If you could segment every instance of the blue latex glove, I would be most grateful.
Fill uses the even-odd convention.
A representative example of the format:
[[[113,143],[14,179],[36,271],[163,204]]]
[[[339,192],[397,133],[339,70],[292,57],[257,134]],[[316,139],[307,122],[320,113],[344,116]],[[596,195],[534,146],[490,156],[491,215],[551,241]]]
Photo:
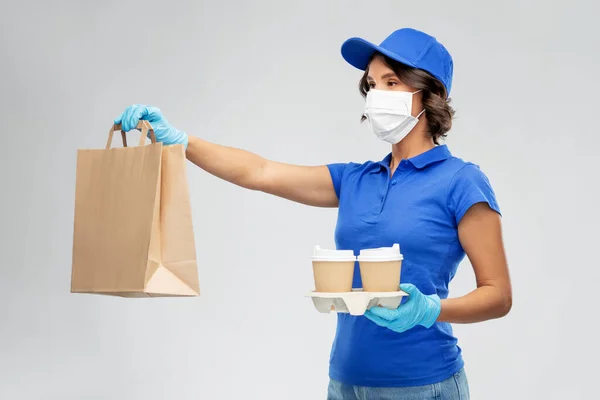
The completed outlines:
[[[396,309],[390,309],[382,307],[373,307],[366,311],[363,315],[380,326],[388,328],[396,332],[400,333],[419,325],[429,328],[434,324],[440,314],[441,308],[440,298],[437,294],[425,295],[421,292],[412,284],[400,284],[400,289],[409,294],[407,301],[402,304]]]
[[[151,125],[154,130],[155,137],[157,142],[161,142],[166,145],[179,144],[183,144],[187,150],[188,138],[185,133],[174,128],[163,116],[160,110],[156,107],[137,104],[133,104],[125,109],[121,115],[114,120],[114,124],[122,124],[122,130],[126,132],[135,129],[140,120],[147,120]]]

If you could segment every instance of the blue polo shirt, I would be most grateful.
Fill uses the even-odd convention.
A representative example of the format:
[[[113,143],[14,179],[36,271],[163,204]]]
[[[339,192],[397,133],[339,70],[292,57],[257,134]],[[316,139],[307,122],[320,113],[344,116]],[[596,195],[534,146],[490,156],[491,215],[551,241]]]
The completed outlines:
[[[343,250],[353,250],[357,255],[361,249],[390,246],[397,242],[404,257],[401,274],[401,283],[413,283],[424,294],[437,293],[442,300],[448,297],[448,286],[465,254],[459,240],[457,226],[468,209],[476,203],[485,202],[494,210],[500,213],[494,192],[486,176],[477,165],[453,156],[446,145],[441,145],[410,159],[402,160],[391,177],[390,172],[391,153],[380,162],[350,163],[337,163],[328,165],[339,202],[338,218],[335,233],[336,248]],[[450,324],[437,322],[429,329],[418,326],[400,334],[377,325],[363,316],[338,314],[336,333],[330,356],[330,378],[352,385],[387,387],[415,386],[435,383],[448,378],[463,367],[461,352]],[[362,288],[358,262],[355,267],[353,287]]]

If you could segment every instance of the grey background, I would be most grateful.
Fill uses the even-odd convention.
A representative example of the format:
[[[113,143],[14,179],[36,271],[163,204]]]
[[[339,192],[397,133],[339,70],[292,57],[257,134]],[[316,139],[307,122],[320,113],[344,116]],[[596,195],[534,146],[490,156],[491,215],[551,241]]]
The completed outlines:
[[[413,26],[439,37],[455,58],[454,103],[458,115],[447,142],[454,154],[479,164],[492,180],[504,214],[504,233],[514,287],[514,308],[505,319],[478,324],[454,326],[465,355],[473,399],[579,399],[596,397],[594,361],[600,356],[595,332],[596,286],[600,268],[596,255],[600,218],[595,146],[600,38],[593,1],[525,2],[515,0],[493,3],[460,1],[412,2],[305,1],[241,2],[78,1],[30,2],[3,1],[0,17],[0,95],[2,154],[0,301],[0,399],[325,399],[328,357],[335,326],[335,315],[318,314],[305,294],[312,289],[311,251],[314,244],[332,247],[336,211],[311,208],[233,186],[188,165],[202,296],[196,299],[135,300],[69,294],[76,149],[103,147],[113,118],[131,103],[156,104],[176,127],[212,141],[247,149],[276,160],[304,164],[381,159],[390,149],[357,123],[364,104],[356,88],[361,73],[343,62],[338,49],[345,38],[358,35],[378,43],[398,27]],[[471,265],[465,260],[451,286],[451,296],[459,296],[475,288]]]

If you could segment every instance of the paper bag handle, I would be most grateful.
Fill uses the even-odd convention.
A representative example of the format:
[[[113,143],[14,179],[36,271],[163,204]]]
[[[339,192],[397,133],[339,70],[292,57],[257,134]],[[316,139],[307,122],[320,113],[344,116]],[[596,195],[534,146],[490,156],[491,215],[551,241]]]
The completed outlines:
[[[140,120],[137,125],[136,129],[141,130],[141,136],[139,144],[140,146],[144,145],[148,133],[150,134],[150,138],[152,143],[156,143],[156,140],[153,128],[148,121],[144,120]],[[126,132],[122,130],[121,124],[115,124],[110,128],[106,149],[110,148],[112,143],[114,131],[121,131],[121,134],[124,147],[127,147]]]

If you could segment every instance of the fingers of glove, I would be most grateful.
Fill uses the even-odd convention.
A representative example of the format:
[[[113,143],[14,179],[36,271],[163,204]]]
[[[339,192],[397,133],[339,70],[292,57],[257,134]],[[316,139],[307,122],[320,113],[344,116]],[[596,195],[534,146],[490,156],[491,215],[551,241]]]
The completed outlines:
[[[127,108],[124,112],[121,119],[121,129],[126,132],[127,132],[133,129],[133,127],[138,125],[137,124],[137,118],[134,118],[135,114],[139,114],[138,107],[134,105]],[[135,120],[135,126],[134,124],[134,119]]]
[[[129,131],[134,129],[137,127],[138,123],[147,112],[146,106],[135,104],[126,109],[123,116],[121,123],[122,123],[122,129],[125,131]]]
[[[423,314],[423,310],[420,310],[417,306],[413,306],[409,304],[409,305],[399,307],[398,310],[397,316],[394,322],[394,330],[399,332],[410,329],[419,323],[422,318]]]
[[[144,112],[141,117],[142,120],[147,120],[151,123],[156,122],[161,120],[165,120],[159,108],[152,106],[146,106]]]
[[[119,123],[120,125],[122,120],[124,113],[125,112],[121,113],[118,117],[114,119],[114,124],[118,125]]]
[[[372,307],[367,311],[374,315],[385,320],[390,321],[397,319],[399,311],[398,309],[390,309],[382,307]]]
[[[376,324],[382,327],[388,327],[390,323],[389,321],[382,318],[374,314],[374,313],[369,310],[367,310],[364,314],[364,316]]]
[[[113,121],[116,124],[121,124],[123,130],[128,131],[135,129],[140,120],[148,120],[151,124],[158,122],[166,123],[166,122],[159,108],[151,106],[147,106],[139,104],[132,104],[131,106],[127,107],[123,113]]]
[[[114,124],[123,124],[123,121],[127,119],[127,115],[131,113],[138,105],[137,104],[133,104],[133,105],[128,106],[118,117],[114,119]]]

